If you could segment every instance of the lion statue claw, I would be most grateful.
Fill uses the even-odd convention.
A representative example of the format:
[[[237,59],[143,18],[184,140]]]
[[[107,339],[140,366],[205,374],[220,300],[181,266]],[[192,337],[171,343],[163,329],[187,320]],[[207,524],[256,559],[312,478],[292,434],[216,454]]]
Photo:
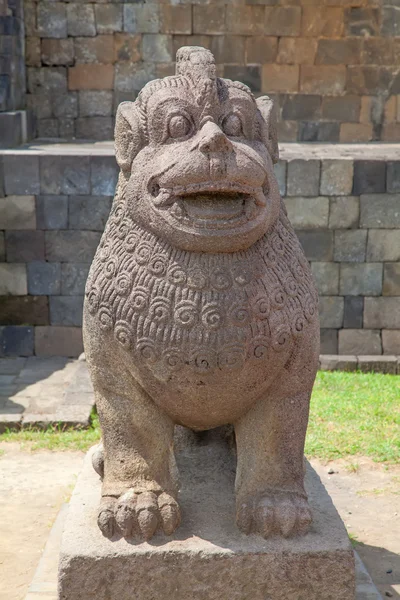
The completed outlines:
[[[318,302],[308,263],[286,214],[272,167],[279,157],[272,101],[266,97],[256,99],[245,85],[216,77],[215,61],[210,51],[197,47],[183,47],[177,53],[177,75],[148,83],[134,102],[122,102],[117,113],[115,135],[116,157],[121,170],[113,207],[87,280],[84,313],[84,343],[102,429],[104,450],[98,450],[94,459],[95,469],[104,474],[98,524],[104,535],[111,537],[116,533],[148,540],[159,530],[170,536],[179,525],[178,484],[173,445],[174,425],[179,424],[198,432],[230,423],[234,428],[237,454],[236,494],[238,527],[247,534],[292,536],[306,533],[312,520],[304,487],[303,453],[310,398],[318,364],[319,348]]]

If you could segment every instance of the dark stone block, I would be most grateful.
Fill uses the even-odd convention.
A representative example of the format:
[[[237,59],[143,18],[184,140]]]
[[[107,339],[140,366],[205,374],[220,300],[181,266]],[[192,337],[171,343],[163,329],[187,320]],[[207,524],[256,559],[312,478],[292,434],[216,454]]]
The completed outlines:
[[[103,231],[110,212],[112,198],[101,196],[73,196],[69,198],[69,229],[78,229],[97,231]]]
[[[338,354],[338,329],[328,329],[322,328],[320,331],[320,343],[321,345],[320,350],[320,354],[334,355]]]
[[[63,262],[86,263],[90,263],[92,260],[100,240],[101,236],[101,232],[85,231],[74,231],[49,231],[45,233],[46,259],[52,262]]]
[[[355,123],[359,122],[361,106],[361,98],[358,96],[352,96],[348,95],[341,97],[324,97],[322,103],[322,118],[336,121],[349,123],[353,122]]]
[[[32,356],[34,352],[34,327],[18,326],[5,326],[0,328],[0,356]]]
[[[4,197],[5,193],[4,186],[4,175],[3,162],[3,158],[4,157],[0,156],[0,197]]]
[[[9,75],[4,74],[0,74],[0,111],[7,111],[10,107],[11,83]],[[4,136],[4,132],[1,132],[2,134],[0,138],[0,142]],[[4,123],[4,118],[2,120]]]
[[[21,21],[13,16],[0,16],[0,35],[5,35],[18,36],[21,31]]]
[[[44,196],[38,196],[36,199],[36,209],[37,229],[49,230],[50,229],[68,229],[68,200],[67,196],[49,195]]]
[[[392,6],[382,6],[382,18],[381,35],[386,37],[400,37],[400,12],[399,8],[397,4]]]
[[[361,329],[363,326],[364,297],[360,296],[346,296],[344,299],[344,320],[343,327],[350,329]]]
[[[244,82],[254,93],[261,92],[261,67],[257,66],[237,66],[225,65],[224,69],[224,73],[223,77],[234,80]]]
[[[61,189],[61,194],[90,194],[90,156],[63,156],[61,160],[61,170],[62,174]]]
[[[299,141],[310,142],[319,142],[323,141],[338,142],[340,135],[340,123],[336,122],[305,122],[299,124],[299,134],[298,132]]]
[[[39,157],[34,155],[3,155],[5,191],[7,195],[33,195],[38,194],[40,190],[39,175]]]
[[[400,193],[400,161],[387,162],[387,193]]]
[[[386,191],[386,163],[383,161],[354,161],[354,174],[353,195],[383,193]]]
[[[352,8],[346,9],[345,14],[346,34],[350,36],[373,36],[379,34],[380,16],[380,9],[354,7]]]
[[[81,263],[76,264],[74,263],[62,263],[61,286],[61,295],[84,295],[85,287],[86,282],[90,266],[89,264]]]
[[[82,326],[83,301],[84,297],[82,296],[53,296],[49,298],[50,304],[50,321],[51,325],[78,326]]]
[[[0,296],[0,322],[4,325],[49,325],[49,319],[48,300],[46,296]]]
[[[93,195],[106,196],[114,196],[116,186],[118,178],[119,170],[114,156],[91,156],[91,192]]]
[[[6,231],[6,250],[7,262],[17,263],[20,262],[27,262],[44,260],[45,255],[44,232],[42,231],[28,230],[20,230],[16,231]]]
[[[39,157],[40,171],[40,189],[42,194],[59,195],[61,194],[61,186],[63,178],[62,167],[62,157],[55,155],[45,155]],[[43,121],[45,120],[41,120],[39,126]],[[39,131],[39,136],[40,135],[40,128]]]
[[[307,95],[299,94],[297,95],[289,95],[284,97],[282,108],[282,118],[285,120],[311,120],[317,118],[319,115],[321,104],[321,96],[315,95]]]
[[[333,231],[318,231],[308,230],[306,231],[295,231],[298,237],[308,260],[321,262],[333,260]]]
[[[0,148],[11,148],[19,145],[23,142],[22,133],[21,112],[4,112],[0,114]],[[0,110],[7,110],[8,106],[2,107],[1,96],[0,97]]]
[[[47,295],[60,294],[61,284],[61,265],[57,263],[37,262],[33,262],[27,265],[28,287],[28,293],[34,295]]]

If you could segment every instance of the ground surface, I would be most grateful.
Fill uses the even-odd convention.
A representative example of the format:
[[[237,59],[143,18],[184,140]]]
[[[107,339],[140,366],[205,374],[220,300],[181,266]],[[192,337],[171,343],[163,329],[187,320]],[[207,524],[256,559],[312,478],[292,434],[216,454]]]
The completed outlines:
[[[21,450],[18,444],[1,442],[0,471],[0,509],[2,515],[7,515],[6,519],[2,518],[2,534],[0,538],[0,600],[23,600],[27,591],[56,514],[71,492],[82,462],[83,452],[58,452]],[[318,460],[311,461],[318,472],[332,497],[353,539],[357,539],[356,547],[377,586],[383,595],[388,592],[396,599],[400,599],[400,466],[387,467],[359,458],[357,463],[341,460],[325,464]],[[334,474],[327,473],[333,470]]]

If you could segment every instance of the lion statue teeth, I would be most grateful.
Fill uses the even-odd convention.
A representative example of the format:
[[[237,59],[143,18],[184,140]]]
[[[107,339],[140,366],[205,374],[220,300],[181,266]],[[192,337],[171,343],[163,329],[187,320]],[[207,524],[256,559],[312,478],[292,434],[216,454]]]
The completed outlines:
[[[238,527],[247,534],[295,536],[306,533],[312,520],[304,487],[303,455],[310,397],[318,364],[319,348],[318,301],[309,266],[287,217],[272,166],[279,159],[273,105],[268,97],[255,98],[244,84],[217,78],[213,54],[200,47],[182,47],[177,54],[177,75],[148,83],[134,102],[123,102],[118,108],[115,132],[116,157],[121,170],[113,207],[88,277],[84,311],[84,343],[102,429],[104,448],[95,454],[95,468],[104,474],[98,523],[103,534],[149,539],[159,530],[170,536],[180,524],[177,471],[173,449],[174,424],[201,431],[227,424],[234,426],[237,453],[236,498]]]

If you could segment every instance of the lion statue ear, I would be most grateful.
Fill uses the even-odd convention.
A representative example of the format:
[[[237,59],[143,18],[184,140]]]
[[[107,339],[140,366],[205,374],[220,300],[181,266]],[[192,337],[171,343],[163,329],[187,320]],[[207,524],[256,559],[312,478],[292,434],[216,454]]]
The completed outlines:
[[[262,140],[267,147],[273,162],[275,165],[279,160],[279,151],[277,135],[277,123],[276,114],[273,101],[267,96],[260,96],[256,101],[258,109],[261,115],[260,122],[261,136]]]
[[[121,103],[118,108],[116,116],[115,133],[115,150],[117,162],[122,171],[127,172],[131,170],[132,161],[144,145],[141,132],[140,121],[139,115],[135,103],[126,101]]]

